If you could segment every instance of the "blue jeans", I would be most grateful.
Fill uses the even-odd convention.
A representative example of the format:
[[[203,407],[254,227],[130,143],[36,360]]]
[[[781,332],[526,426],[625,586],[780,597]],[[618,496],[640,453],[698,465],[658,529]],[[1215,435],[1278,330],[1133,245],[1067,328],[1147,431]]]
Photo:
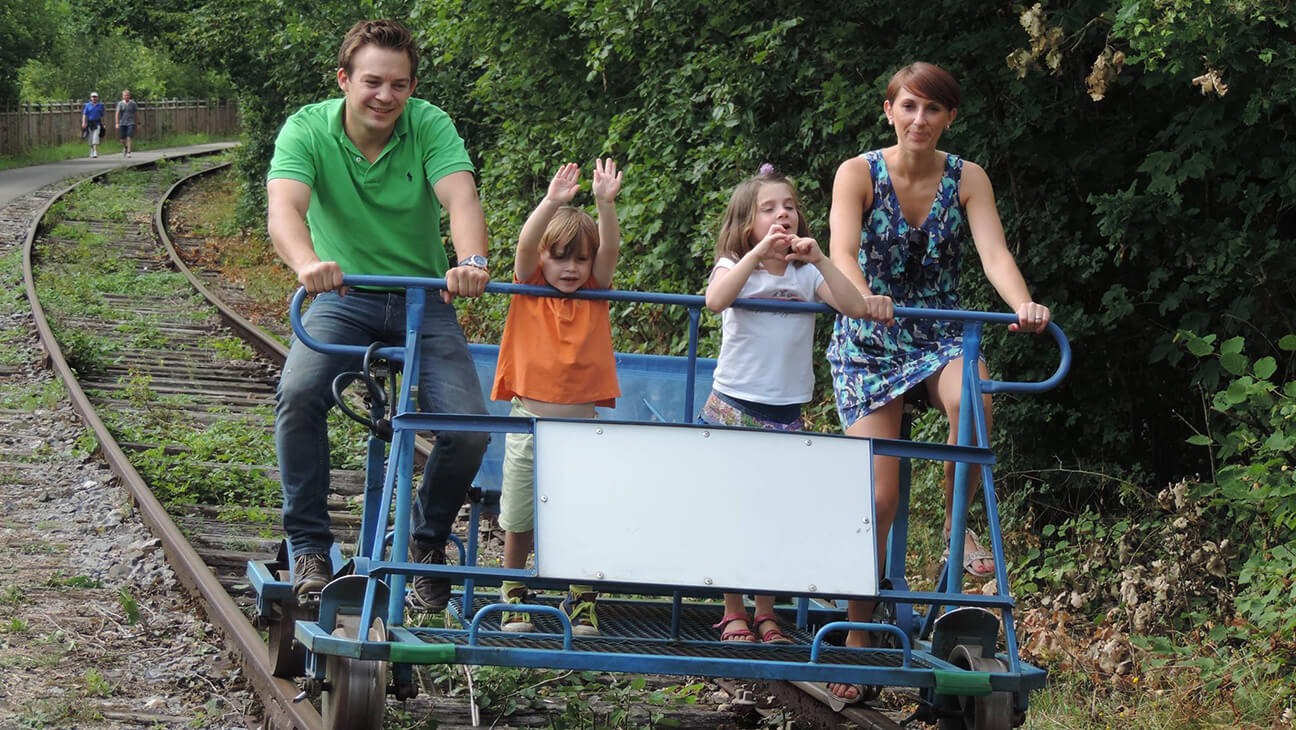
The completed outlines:
[[[324,354],[310,349],[294,338],[277,389],[275,436],[283,491],[283,522],[295,556],[310,553],[327,553],[333,541],[327,509],[330,464],[326,415],[334,404],[331,389],[334,378],[341,372],[361,370],[361,356]],[[423,321],[418,399],[422,412],[485,414],[486,409],[479,381],[453,306],[443,303],[438,294],[429,292]],[[413,537],[421,542],[442,546],[481,462],[490,435],[484,433],[450,432],[437,434],[435,446],[426,465],[413,512]],[[303,324],[312,337],[326,343],[368,345],[376,340],[399,347],[405,340],[405,296],[352,290],[343,298],[332,292],[318,296],[304,315]]]

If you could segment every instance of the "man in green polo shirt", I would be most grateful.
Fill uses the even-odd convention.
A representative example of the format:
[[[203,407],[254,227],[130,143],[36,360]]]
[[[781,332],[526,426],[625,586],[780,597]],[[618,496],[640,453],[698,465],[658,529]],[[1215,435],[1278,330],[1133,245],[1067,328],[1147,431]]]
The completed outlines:
[[[279,133],[268,177],[268,228],[275,250],[315,299],[303,320],[307,331],[321,341],[340,344],[403,343],[406,305],[403,294],[343,288],[342,273],[445,277],[448,290],[428,300],[423,325],[419,402],[424,411],[486,414],[480,385],[451,301],[453,296],[479,297],[488,282],[486,226],[465,147],[447,114],[423,100],[410,98],[416,85],[417,52],[409,31],[393,20],[360,21],[346,34],[339,53],[337,79],[345,97],[305,106],[289,118]],[[276,412],[276,440],[284,497],[283,518],[294,561],[294,591],[299,598],[319,591],[333,576],[328,554],[333,541],[327,509],[329,467],[326,413],[332,405],[331,382],[338,373],[360,369],[358,358],[315,352],[294,339],[279,383]],[[486,448],[487,434],[441,432],[426,466],[413,517],[412,560],[442,565],[445,541]],[[428,610],[441,610],[447,604],[451,587],[445,578],[415,577],[410,602]],[[440,211],[445,207],[458,265],[450,266],[440,234]]]

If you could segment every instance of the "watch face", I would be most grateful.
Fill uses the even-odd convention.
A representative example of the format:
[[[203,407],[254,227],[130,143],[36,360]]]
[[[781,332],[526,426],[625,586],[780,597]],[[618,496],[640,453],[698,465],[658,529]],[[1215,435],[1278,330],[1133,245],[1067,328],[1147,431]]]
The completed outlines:
[[[484,269],[488,267],[488,261],[484,256],[478,255],[474,255],[468,257],[460,262],[460,265],[466,265]]]

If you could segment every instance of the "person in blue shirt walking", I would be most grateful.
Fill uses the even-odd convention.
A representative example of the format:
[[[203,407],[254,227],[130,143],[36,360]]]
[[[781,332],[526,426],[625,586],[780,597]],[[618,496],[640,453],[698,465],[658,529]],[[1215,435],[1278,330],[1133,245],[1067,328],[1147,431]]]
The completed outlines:
[[[98,92],[91,92],[89,101],[83,106],[81,118],[82,136],[88,140],[91,147],[90,157],[95,159],[98,155],[98,147],[103,135],[103,118],[105,111],[104,105],[100,102]]]

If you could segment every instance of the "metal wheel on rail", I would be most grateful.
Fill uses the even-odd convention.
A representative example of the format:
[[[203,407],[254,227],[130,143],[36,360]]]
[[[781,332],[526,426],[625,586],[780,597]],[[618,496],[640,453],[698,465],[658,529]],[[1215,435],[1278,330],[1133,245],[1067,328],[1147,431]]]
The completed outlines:
[[[294,626],[298,616],[297,606],[281,605],[278,610],[278,615],[270,620],[268,627],[268,646],[273,676],[289,679],[303,675],[305,671],[305,650],[294,638]]]
[[[326,665],[325,686],[321,702],[322,716],[326,730],[377,730],[382,727],[387,689],[389,667],[385,661],[356,659],[329,654]],[[332,633],[336,636],[355,638],[358,627],[358,616],[338,616],[339,627]],[[368,639],[372,641],[385,641],[387,637],[382,618],[374,618],[368,632]]]
[[[300,607],[286,603],[276,605],[276,615],[270,619],[267,628],[269,654],[273,676],[290,679],[305,674],[305,649],[294,639],[295,621],[305,616]],[[290,581],[287,571],[279,571],[279,580]]]
[[[960,715],[953,717],[942,717],[939,721],[939,730],[1009,730],[1022,722],[1015,712],[1013,692],[997,691],[985,696],[959,696],[955,698]],[[949,658],[950,663],[963,669],[979,672],[1004,672],[1009,669],[1004,662],[997,657],[981,657],[981,646],[959,644],[953,650]]]

